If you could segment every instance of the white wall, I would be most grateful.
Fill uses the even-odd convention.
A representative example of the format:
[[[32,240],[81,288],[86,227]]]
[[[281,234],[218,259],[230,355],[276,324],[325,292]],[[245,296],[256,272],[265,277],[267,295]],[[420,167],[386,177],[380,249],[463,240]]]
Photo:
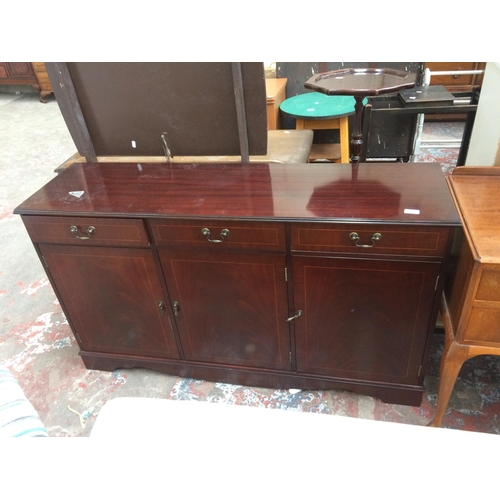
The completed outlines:
[[[480,95],[477,112],[471,137],[467,158],[465,164],[468,166],[500,166],[500,63],[495,62],[491,63],[487,63]]]

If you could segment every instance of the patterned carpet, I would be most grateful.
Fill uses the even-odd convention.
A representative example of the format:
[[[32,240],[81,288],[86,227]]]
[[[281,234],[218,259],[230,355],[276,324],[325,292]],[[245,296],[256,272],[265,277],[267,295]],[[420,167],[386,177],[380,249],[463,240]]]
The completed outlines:
[[[464,122],[426,122],[424,125],[421,141],[420,153],[416,156],[415,161],[422,162],[436,162],[441,163],[443,167],[443,171],[451,172],[455,168],[459,153],[459,147],[439,147],[447,144],[446,141],[454,141],[457,145],[462,138],[464,127]]]
[[[436,162],[441,164],[443,168],[443,171],[451,172],[455,167],[457,162],[458,154],[458,149],[448,149],[430,148],[426,148],[417,156],[416,161],[421,162]]]
[[[464,364],[458,377],[448,405],[447,412],[443,421],[443,427],[496,434],[500,434],[500,357],[483,355],[467,360]],[[439,365],[444,344],[444,336],[442,332],[436,332],[433,339],[433,344],[430,355],[430,372],[425,379],[426,395],[430,404],[435,407],[437,399],[437,388],[439,380]]]

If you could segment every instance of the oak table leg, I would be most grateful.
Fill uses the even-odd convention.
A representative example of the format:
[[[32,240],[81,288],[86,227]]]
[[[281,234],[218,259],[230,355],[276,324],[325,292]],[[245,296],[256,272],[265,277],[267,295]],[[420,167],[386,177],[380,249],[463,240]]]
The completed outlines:
[[[461,368],[463,364],[469,357],[469,346],[464,346],[459,344],[455,341],[449,328],[445,328],[445,346],[440,365],[440,376],[438,392],[437,406],[434,418],[429,424],[430,427],[441,427],[443,417],[447,407],[452,391]]]
[[[465,345],[460,343],[455,340],[455,335],[451,321],[447,302],[444,295],[441,304],[441,315],[443,320],[445,331],[445,344],[440,366],[440,377],[438,391],[438,396],[435,416],[428,426],[433,427],[441,427],[444,414],[461,367],[466,360],[479,355],[500,355],[500,347],[469,344]]]
[[[303,118],[296,118],[296,129],[299,130],[307,129],[316,130],[339,130],[340,148],[340,163],[349,163],[349,150],[350,146],[349,139],[349,127],[348,116],[344,116],[339,118],[330,118],[310,120]]]
[[[349,146],[350,148],[349,139],[349,133],[348,116],[340,118],[340,128],[339,126],[340,134],[341,158],[341,163],[349,163]]]

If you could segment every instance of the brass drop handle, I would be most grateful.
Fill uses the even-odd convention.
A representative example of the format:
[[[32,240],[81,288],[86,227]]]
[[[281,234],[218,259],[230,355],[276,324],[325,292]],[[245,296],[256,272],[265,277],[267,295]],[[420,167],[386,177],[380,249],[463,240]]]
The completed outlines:
[[[355,232],[350,232],[349,236],[350,239],[355,241],[356,246],[360,248],[370,248],[375,246],[376,242],[380,240],[383,236],[379,233],[374,233],[371,238],[372,242],[372,244],[359,244],[358,242],[360,239],[359,235]]]
[[[78,234],[79,230],[80,229],[76,226],[74,225],[70,227],[71,234],[72,233],[79,239],[86,240],[90,239],[92,235],[96,233],[96,228],[93,226],[89,226],[86,231],[87,236],[81,236]]]
[[[180,305],[178,301],[174,301],[172,305],[173,305],[174,315],[177,317],[179,315],[180,309]]]
[[[230,232],[228,229],[223,229],[220,234],[220,239],[210,239],[210,235],[211,233],[209,229],[207,228],[203,228],[202,230],[202,234],[207,237],[207,241],[214,243],[221,243],[223,242],[225,237],[229,236]]]
[[[302,311],[300,310],[298,310],[295,315],[286,319],[286,322],[290,322],[295,319],[301,316],[302,315]]]

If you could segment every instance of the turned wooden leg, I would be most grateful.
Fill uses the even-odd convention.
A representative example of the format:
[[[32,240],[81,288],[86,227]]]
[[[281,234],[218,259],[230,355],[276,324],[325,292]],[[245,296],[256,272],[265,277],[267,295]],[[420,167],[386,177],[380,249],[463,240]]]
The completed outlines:
[[[364,97],[355,96],[355,111],[354,124],[353,129],[351,134],[350,149],[350,161],[355,164],[359,163],[362,150],[363,142],[363,122],[364,106],[363,101]]]
[[[53,92],[51,91],[40,91],[39,94],[39,99],[41,103],[47,103],[47,96],[51,94]]]
[[[459,372],[464,362],[470,357],[469,352],[469,346],[465,346],[457,343],[449,332],[446,330],[445,346],[440,365],[440,375],[436,410],[434,418],[429,424],[430,427],[441,427],[444,414],[446,409]]]

